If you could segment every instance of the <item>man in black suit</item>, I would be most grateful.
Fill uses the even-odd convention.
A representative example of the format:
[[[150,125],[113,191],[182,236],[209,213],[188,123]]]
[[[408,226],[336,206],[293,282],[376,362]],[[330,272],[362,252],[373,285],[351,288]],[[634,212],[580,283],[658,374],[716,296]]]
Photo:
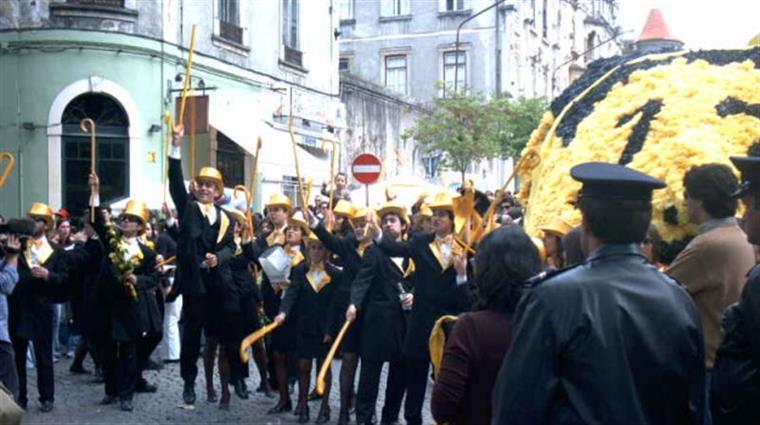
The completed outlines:
[[[27,406],[26,357],[29,341],[33,342],[37,371],[37,383],[42,412],[52,411],[54,404],[54,383],[52,349],[53,308],[51,301],[64,291],[67,275],[65,253],[59,246],[49,242],[45,234],[54,224],[53,210],[45,204],[35,202],[28,214],[35,222],[35,231],[18,263],[19,281],[9,299],[9,331],[14,350],[17,371],[19,379],[19,392],[18,403],[23,409]]]
[[[356,406],[357,423],[361,425],[373,423],[380,376],[383,363],[389,361],[389,370],[386,388],[385,405],[382,412],[381,423],[392,423],[397,420],[404,392],[404,372],[402,352],[402,346],[406,331],[406,322],[405,311],[411,307],[413,296],[407,292],[409,288],[405,286],[412,269],[408,256],[389,256],[373,244],[364,250],[359,270],[350,289],[350,304],[346,312],[346,319],[352,321],[361,315],[357,325],[361,326],[360,334],[364,336],[360,340],[359,351],[361,364]],[[406,208],[396,204],[387,204],[376,212],[381,217],[384,239],[400,242],[409,225]]]
[[[94,219],[91,223],[99,239],[103,241],[106,266],[102,268],[100,283],[104,286],[106,300],[110,314],[108,318],[110,334],[103,347],[103,363],[106,395],[100,403],[104,405],[114,403],[118,395],[121,411],[133,411],[133,396],[140,383],[141,373],[138,357],[138,347],[141,337],[154,331],[161,326],[157,302],[154,292],[158,282],[156,263],[156,253],[141,241],[139,236],[144,230],[149,217],[149,212],[144,202],[132,199],[127,202],[119,227],[107,225],[102,211],[99,207],[99,180],[93,173],[88,180],[91,190],[90,205],[96,209]],[[130,272],[115,272],[121,263],[129,261],[132,268]]]
[[[407,393],[404,408],[404,414],[407,424],[418,425],[422,423],[421,414],[427,383],[430,360],[428,341],[435,321],[441,316],[458,314],[471,308],[471,296],[467,285],[466,264],[467,258],[465,249],[454,237],[454,210],[453,197],[446,193],[439,193],[429,207],[433,212],[433,234],[418,233],[409,241],[400,241],[382,236],[377,239],[380,249],[390,256],[407,256],[413,259],[416,267],[414,279],[414,303],[403,348],[405,362]]]
[[[208,305],[206,290],[213,287],[228,287],[233,285],[232,274],[229,264],[235,250],[233,226],[228,216],[214,203],[223,193],[223,180],[219,171],[211,167],[203,167],[190,184],[191,196],[186,189],[182,171],[180,146],[184,133],[183,127],[177,127],[175,131],[172,149],[169,155],[169,186],[172,199],[178,212],[179,226],[179,235],[177,243],[177,265],[175,283],[183,297],[180,366],[184,383],[183,398],[186,404],[194,404],[196,398],[194,385],[197,374],[197,361],[200,349],[200,332],[207,328],[206,316],[216,310]]]

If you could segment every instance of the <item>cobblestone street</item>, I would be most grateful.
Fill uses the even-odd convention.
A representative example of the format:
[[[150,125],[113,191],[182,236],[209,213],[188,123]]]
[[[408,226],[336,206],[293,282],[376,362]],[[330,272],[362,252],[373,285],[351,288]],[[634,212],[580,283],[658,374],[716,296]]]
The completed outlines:
[[[148,381],[159,386],[155,394],[135,394],[133,413],[119,411],[118,403],[106,407],[97,404],[104,394],[102,385],[92,383],[93,375],[74,375],[69,372],[70,359],[61,359],[55,366],[55,409],[50,413],[44,414],[40,412],[37,400],[36,375],[34,370],[28,370],[29,407],[22,424],[86,425],[107,424],[175,424],[179,425],[204,424],[296,424],[296,418],[291,412],[278,415],[269,415],[265,412],[276,403],[276,398],[270,399],[256,392],[247,400],[241,400],[233,394],[230,410],[221,411],[216,404],[205,402],[205,381],[203,374],[202,361],[198,362],[199,374],[196,384],[197,401],[194,409],[186,409],[181,398],[182,386],[178,364],[167,364],[161,371],[146,371],[145,376]],[[333,373],[334,380],[330,403],[331,409],[331,423],[336,423],[339,405],[337,373]],[[252,389],[259,385],[258,373],[252,364],[248,384]],[[431,388],[429,386],[423,415],[426,423],[433,423],[429,411],[429,399]],[[312,401],[310,405],[312,422],[316,418],[320,401]],[[381,388],[378,401],[378,413],[383,404],[384,388]],[[339,371],[340,361],[334,361],[333,369]],[[215,374],[217,393],[219,388],[218,375]],[[291,397],[294,402],[297,396],[297,388]],[[87,362],[85,367],[92,370],[92,363]],[[381,380],[384,384],[386,370]]]

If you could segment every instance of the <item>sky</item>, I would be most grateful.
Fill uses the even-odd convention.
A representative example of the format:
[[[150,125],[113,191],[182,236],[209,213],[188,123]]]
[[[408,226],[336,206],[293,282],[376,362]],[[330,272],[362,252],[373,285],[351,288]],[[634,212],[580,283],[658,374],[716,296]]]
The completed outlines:
[[[750,39],[760,32],[760,0],[621,0],[618,18],[618,23],[624,31],[633,30],[624,36],[625,40],[638,38],[650,9],[657,8],[661,10],[672,35],[684,42],[686,48],[696,49],[701,48],[731,48],[747,46]]]

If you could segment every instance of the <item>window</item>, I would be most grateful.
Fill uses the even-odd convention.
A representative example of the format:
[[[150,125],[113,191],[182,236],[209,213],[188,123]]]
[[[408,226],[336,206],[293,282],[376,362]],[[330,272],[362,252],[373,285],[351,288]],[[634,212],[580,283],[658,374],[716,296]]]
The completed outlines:
[[[445,11],[447,12],[460,11],[465,9],[465,0],[444,0],[445,4]]]
[[[283,0],[283,44],[287,47],[294,49],[299,49],[299,0]]]
[[[217,132],[217,169],[221,172],[226,187],[232,187],[245,184],[245,160],[246,156],[244,151],[234,142],[221,132]]]
[[[444,87],[444,96],[446,91],[458,91],[465,88],[466,76],[466,52],[459,50],[461,51],[449,51],[443,53],[443,65]],[[455,77],[457,81],[455,85]]]
[[[339,71],[348,71],[350,68],[350,58],[345,57],[341,57],[339,60]]]
[[[385,86],[392,91],[403,94],[407,93],[406,87],[407,73],[407,55],[389,55],[385,57]]]
[[[410,0],[381,0],[381,17],[410,15]]]
[[[543,0],[542,17],[542,34],[543,38],[547,38],[548,34],[548,0]]]
[[[354,0],[339,0],[339,20],[347,20],[354,19]]]
[[[303,67],[303,57],[302,53],[299,49],[299,15],[300,11],[299,4],[299,0],[283,0],[283,26],[282,31],[283,35],[284,55],[284,63],[299,67]]]
[[[218,0],[219,16],[219,36],[225,39],[239,44],[243,44],[243,30],[240,26],[239,9],[239,0]]]
[[[298,179],[294,176],[283,175],[282,186],[282,193],[287,196],[291,199],[295,207],[298,208],[301,206],[301,200],[299,195],[298,197],[299,190]],[[306,190],[305,183],[304,185],[304,190]]]
[[[128,118],[122,107],[110,97],[98,94],[84,94],[71,101],[65,109],[61,117],[62,129],[62,194],[63,206],[72,211],[82,211],[87,207],[89,199],[89,189],[87,185],[87,178],[90,172],[90,161],[91,143],[90,134],[82,132],[80,125],[82,118],[92,118],[96,124],[96,169],[102,183],[100,196],[103,205],[129,196],[129,153]]]
[[[593,31],[587,35],[585,50],[584,59],[587,64],[594,60],[594,49],[596,41],[596,33]]]

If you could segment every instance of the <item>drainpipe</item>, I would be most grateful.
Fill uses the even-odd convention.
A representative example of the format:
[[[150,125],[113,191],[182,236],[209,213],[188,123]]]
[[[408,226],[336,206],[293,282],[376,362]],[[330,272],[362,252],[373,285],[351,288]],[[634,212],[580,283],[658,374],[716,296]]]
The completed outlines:
[[[504,42],[507,42],[509,37],[509,33],[506,22],[506,13],[515,11],[516,9],[512,3],[498,8],[495,14],[495,32],[496,42],[495,59],[496,63],[495,68],[495,79],[496,93],[497,95],[502,93],[502,63],[503,45],[501,32],[501,22],[504,21],[504,30],[503,32]],[[503,14],[498,12],[505,12]],[[508,47],[510,44],[506,43]]]

